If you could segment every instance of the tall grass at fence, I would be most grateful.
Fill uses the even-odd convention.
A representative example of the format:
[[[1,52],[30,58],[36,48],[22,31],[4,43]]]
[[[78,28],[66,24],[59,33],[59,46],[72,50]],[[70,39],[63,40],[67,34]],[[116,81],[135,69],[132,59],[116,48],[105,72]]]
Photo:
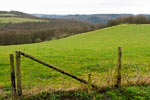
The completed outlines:
[[[54,58],[56,57],[57,59],[58,60],[51,59],[51,61],[46,61],[52,63],[52,61],[58,62],[53,65],[61,67],[58,67],[68,72],[77,76],[79,76],[83,79],[87,80],[88,74],[88,73],[92,73],[92,83],[96,85],[101,88],[108,87],[112,87],[116,85],[117,65],[117,59],[105,58],[98,58],[96,62],[92,62],[95,57],[97,57],[97,55],[67,55],[63,56],[59,56],[59,60],[56,56],[46,56],[44,58],[50,57]],[[86,88],[87,86],[82,84],[75,80],[59,73],[38,63],[23,57],[22,58],[22,67],[24,68],[22,73],[23,75],[22,79],[24,94],[29,93],[31,94],[36,92],[52,90],[66,90],[69,88],[84,87]],[[149,68],[149,64],[143,64],[143,62],[140,62],[133,58],[132,57],[132,61],[128,60],[125,57],[122,62],[122,68],[121,72],[122,76],[121,86],[130,85],[146,85],[150,83],[149,78],[149,73],[150,69]],[[62,64],[62,61],[58,61],[63,59],[63,60],[67,59]],[[32,66],[36,66],[36,70],[32,67]],[[84,59],[84,62],[82,62],[82,59]],[[90,63],[92,65],[90,65],[86,63]],[[114,56],[113,54],[109,57]],[[70,70],[69,66],[72,68]],[[76,59],[77,60],[72,60],[72,59]],[[87,58],[87,62],[85,62],[86,60]],[[73,67],[70,66],[75,66]]]

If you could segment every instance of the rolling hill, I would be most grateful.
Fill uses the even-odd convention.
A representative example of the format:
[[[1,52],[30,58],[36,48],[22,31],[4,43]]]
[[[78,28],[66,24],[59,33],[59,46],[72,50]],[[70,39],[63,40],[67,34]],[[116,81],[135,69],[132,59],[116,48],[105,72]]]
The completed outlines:
[[[134,14],[93,14],[89,15],[83,14],[79,15],[81,14],[71,15],[58,15],[44,14],[33,14],[34,16],[42,18],[51,18],[66,19],[73,19],[80,20],[86,22],[88,22],[94,24],[107,24],[109,20],[114,19],[116,19],[122,17],[137,16],[144,16],[149,18],[150,16],[150,15],[146,14],[132,15]]]
[[[5,12],[7,11],[0,11],[0,45],[7,45],[22,44],[33,43],[37,42],[46,41],[52,40],[69,36],[80,33],[92,31],[98,29],[105,27],[106,26],[98,25],[94,25],[89,23],[76,20],[65,19],[39,18],[32,16],[32,15],[21,12],[15,11]]]
[[[8,55],[15,52],[16,50],[20,50],[32,55],[38,58],[56,66],[68,72],[86,79],[87,77],[87,73],[91,72],[93,76],[93,82],[99,86],[104,86],[107,84],[107,80],[105,80],[110,74],[110,70],[114,70],[116,68],[117,56],[117,47],[120,46],[123,48],[123,60],[122,65],[123,67],[122,74],[126,74],[127,69],[130,73],[129,75],[135,77],[137,75],[136,68],[140,69],[140,73],[144,76],[148,76],[147,70],[149,70],[149,66],[150,62],[149,63],[150,55],[149,51],[150,49],[150,25],[136,25],[121,25],[103,29],[86,33],[65,38],[48,42],[37,43],[33,44],[20,45],[4,46],[0,46],[0,86],[3,89],[10,87],[10,72]],[[21,62],[22,70],[22,81],[24,90],[29,89],[36,87],[42,88],[48,85],[52,88],[58,88],[62,87],[62,81],[64,85],[65,83],[65,88],[76,86],[80,86],[78,82],[54,71],[41,65],[26,58],[22,57],[22,64]]]
[[[39,22],[44,21],[39,19],[37,17],[33,16],[32,15],[17,11],[9,11],[11,12],[4,11],[0,11],[0,24],[7,23],[16,23],[31,22]]]
[[[0,17],[0,23],[17,23],[30,22],[41,22],[45,20],[34,19],[26,18],[10,17]]]
[[[73,19],[80,20],[86,22],[88,22],[94,24],[107,24],[108,21],[112,19],[115,19],[120,17],[133,16],[132,14],[97,14],[85,15],[87,14],[79,15],[80,14],[72,15],[57,15],[43,14],[33,14],[34,16],[42,18],[51,18],[66,19]]]
[[[2,15],[2,17],[6,16],[4,17],[15,17],[13,16],[24,18],[38,18],[34,16],[33,15],[21,12],[17,11],[0,11],[0,18]]]

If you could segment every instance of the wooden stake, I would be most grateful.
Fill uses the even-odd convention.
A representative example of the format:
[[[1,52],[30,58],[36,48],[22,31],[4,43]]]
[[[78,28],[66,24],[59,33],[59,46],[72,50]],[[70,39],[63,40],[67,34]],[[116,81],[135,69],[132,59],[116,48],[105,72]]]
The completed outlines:
[[[92,88],[91,83],[92,85],[91,73],[89,73],[88,76],[88,93],[91,93]]]
[[[122,52],[122,48],[120,47],[118,47],[118,58],[117,71],[117,81],[116,86],[117,88],[121,86],[121,62]]]
[[[16,51],[16,68],[17,82],[17,95],[20,96],[22,95],[22,91],[21,82],[21,72],[20,59],[20,52],[18,51]]]
[[[11,77],[11,92],[13,97],[17,96],[16,95],[16,86],[15,79],[15,75],[14,62],[14,58],[13,54],[8,55],[10,56],[10,63]]]

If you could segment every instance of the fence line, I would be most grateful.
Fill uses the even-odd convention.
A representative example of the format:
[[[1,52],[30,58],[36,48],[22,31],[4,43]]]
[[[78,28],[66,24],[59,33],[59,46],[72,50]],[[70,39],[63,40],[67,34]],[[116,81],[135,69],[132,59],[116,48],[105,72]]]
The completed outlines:
[[[97,84],[95,86],[95,82],[93,85],[92,82],[91,74],[88,74],[88,81],[85,80],[69,73],[62,70],[62,69],[55,67],[54,66],[49,64],[34,57],[21,51],[16,51],[16,72],[17,84],[15,87],[15,74],[14,76],[15,70],[13,68],[14,64],[12,54],[10,56],[10,65],[12,73],[11,75],[11,79],[12,85],[11,87],[12,95],[18,94],[16,95],[20,96],[22,95],[21,72],[21,59],[30,58],[28,59],[34,60],[34,61],[39,63],[52,69],[68,76],[74,79],[86,84],[88,86],[88,90],[90,94],[91,88],[92,87],[97,89],[99,88]],[[122,82],[126,79],[124,78],[127,77],[127,82],[129,82],[129,84],[132,84],[132,82],[130,82],[130,79],[128,75],[127,74],[129,73],[122,72],[120,71],[126,67],[125,65],[122,69],[122,51],[121,47],[118,47],[118,61],[116,60],[115,64],[114,61],[114,59],[117,58],[117,56],[114,57],[116,58],[111,59],[111,62],[109,58],[110,57],[103,58],[99,58],[96,60],[102,60],[98,62],[102,62],[102,67],[105,63],[106,62],[107,64],[112,63],[113,63],[113,66],[116,66],[115,72],[110,72],[107,74],[110,74],[110,77],[105,77],[107,78],[102,77],[102,79],[107,80],[109,80],[108,83],[111,84],[111,81],[117,88],[119,87],[124,83]],[[136,84],[137,83],[139,83],[139,80],[142,78],[150,78],[147,76],[138,76]],[[67,55],[65,56],[61,56],[64,57],[80,57],[80,55]],[[60,57],[58,56],[35,56],[37,57]],[[81,56],[86,58],[96,56],[94,55],[92,56],[87,55],[85,56],[81,55]],[[74,62],[72,58],[72,61],[69,62],[74,63],[77,61]],[[99,82],[103,82],[101,80],[97,79]],[[113,78],[113,74],[115,76],[115,80]],[[52,59],[49,61],[53,61],[53,59]],[[150,64],[147,64],[147,66],[150,65]],[[95,55],[97,56],[97,57],[100,55]],[[61,64],[64,65],[64,64],[65,63]],[[113,71],[112,68],[111,71]],[[58,61],[59,62],[62,60]],[[105,62],[103,63],[104,60]],[[81,63],[83,62],[78,62]],[[17,85],[17,90],[16,88]],[[138,66],[140,66],[139,64]],[[110,80],[111,78],[112,80]],[[56,58],[54,59],[55,60]],[[110,61],[107,61],[108,60]],[[115,73],[115,75],[114,74]]]

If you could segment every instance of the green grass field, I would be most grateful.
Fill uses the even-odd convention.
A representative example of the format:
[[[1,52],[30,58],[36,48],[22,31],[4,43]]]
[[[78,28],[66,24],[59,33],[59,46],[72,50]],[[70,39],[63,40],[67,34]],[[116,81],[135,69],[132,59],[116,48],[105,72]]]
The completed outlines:
[[[0,23],[16,23],[29,22],[41,22],[43,20],[34,19],[26,18],[12,17],[0,17]]]
[[[0,17],[3,17],[7,16],[11,17],[15,17],[17,15],[11,14],[0,14]]]
[[[58,40],[44,42],[40,43],[20,45],[4,46],[0,46],[0,88],[5,88],[10,87],[10,76],[9,57],[8,55],[15,52],[17,50],[23,51],[58,67],[68,72],[78,76],[82,78],[87,79],[87,75],[90,71],[93,76],[93,82],[99,86],[104,86],[107,76],[113,76],[108,73],[110,69],[112,70],[116,68],[117,56],[117,46],[121,46],[123,50],[123,56],[122,60],[123,69],[122,73],[126,73],[126,69],[130,69],[131,73],[129,74],[133,77],[137,75],[135,68],[138,67],[140,70],[140,74],[145,75],[143,76],[148,76],[150,71],[148,73],[150,61],[150,25],[121,25],[99,30],[78,35],[73,36]],[[32,87],[43,87],[47,85],[54,88],[66,88],[75,86],[79,86],[78,82],[46,67],[23,57],[22,58],[22,82],[25,89],[29,89]]]

